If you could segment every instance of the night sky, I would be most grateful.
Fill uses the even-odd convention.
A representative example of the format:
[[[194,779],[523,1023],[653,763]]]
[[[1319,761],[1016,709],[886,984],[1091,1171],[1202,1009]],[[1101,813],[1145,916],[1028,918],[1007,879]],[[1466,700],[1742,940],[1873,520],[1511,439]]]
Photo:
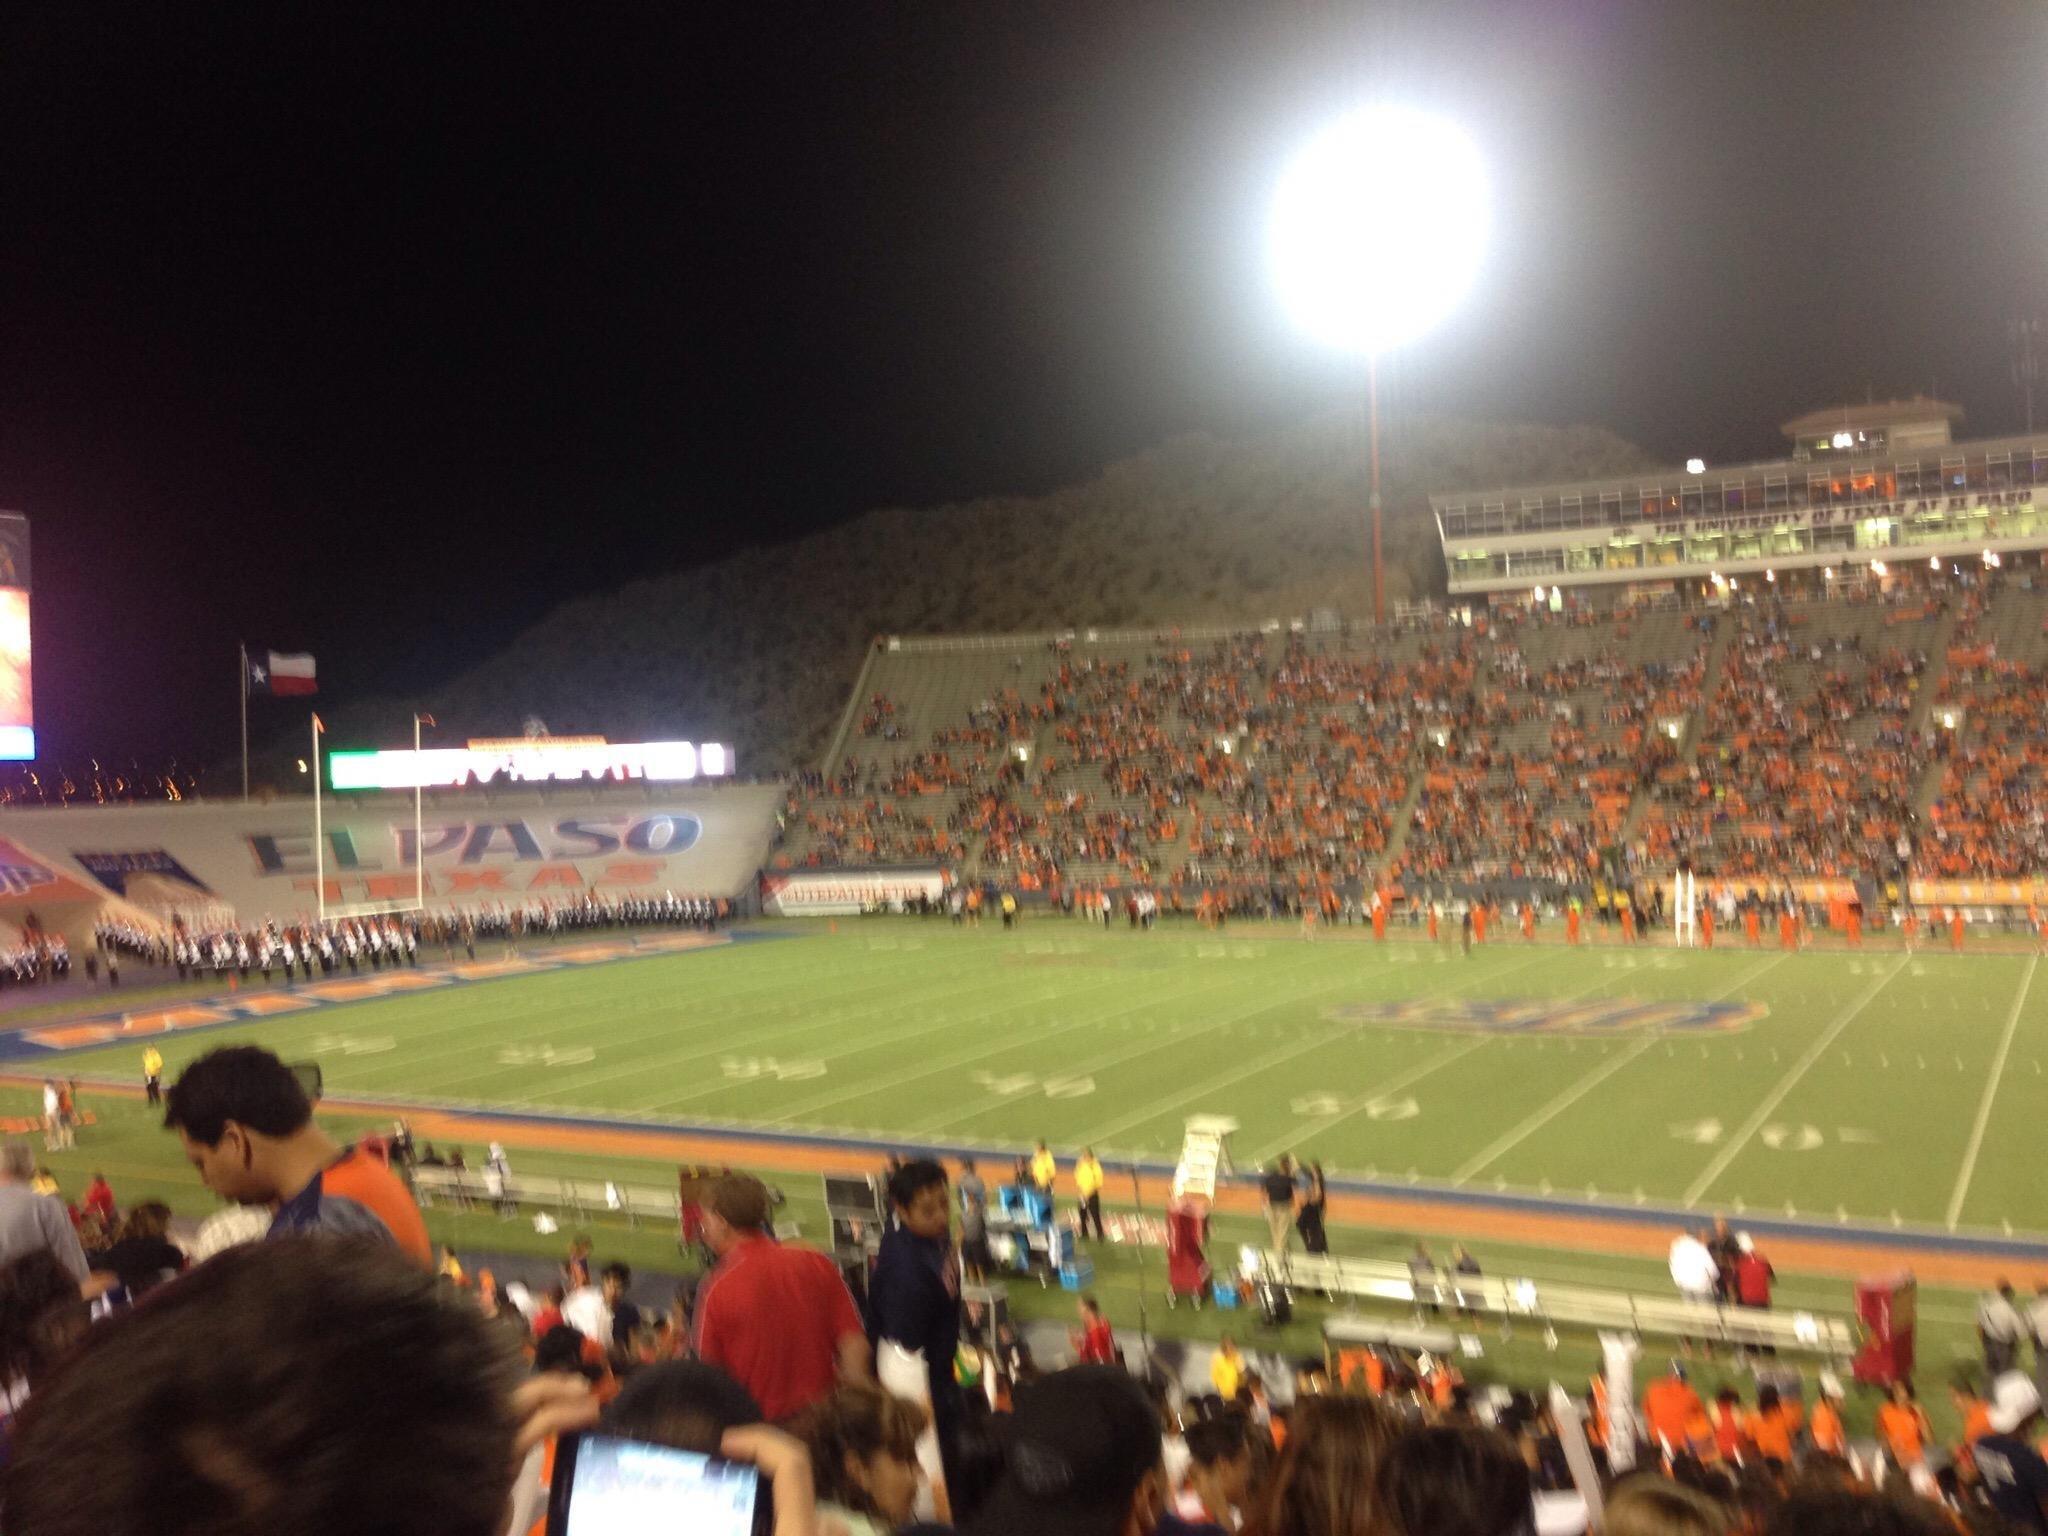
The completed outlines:
[[[1969,434],[2016,427],[2005,325],[2048,304],[2048,15],[2037,1],[1535,0],[1520,4],[933,3],[93,7],[28,1],[0,15],[0,495],[34,521],[38,723],[46,753],[201,757],[233,750],[236,640],[318,652],[325,691],[402,696],[482,659],[558,599],[831,523],[877,505],[1046,489],[1183,430],[1252,430],[1329,406],[1354,375],[1289,331],[1265,282],[1263,209],[1288,150],[1346,105],[1385,96],[1453,113],[1477,139],[1494,175],[1494,241],[1471,303],[1390,369],[1392,407],[1607,425],[1665,456],[1728,459],[1776,452],[1778,420],[1822,403],[1933,387],[1967,407]]]

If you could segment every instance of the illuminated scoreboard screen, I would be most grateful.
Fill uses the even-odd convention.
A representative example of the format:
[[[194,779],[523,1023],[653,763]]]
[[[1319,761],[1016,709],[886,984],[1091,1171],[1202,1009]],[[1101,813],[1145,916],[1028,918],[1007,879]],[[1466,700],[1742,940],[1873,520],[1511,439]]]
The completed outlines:
[[[732,748],[721,744],[680,742],[610,743],[601,737],[472,740],[466,747],[333,752],[328,755],[329,781],[335,791],[456,787],[471,783],[535,783],[573,781],[637,781],[675,783],[731,776],[735,769]]]
[[[0,512],[0,761],[26,761],[35,758],[32,698],[29,540],[28,520],[20,513]]]

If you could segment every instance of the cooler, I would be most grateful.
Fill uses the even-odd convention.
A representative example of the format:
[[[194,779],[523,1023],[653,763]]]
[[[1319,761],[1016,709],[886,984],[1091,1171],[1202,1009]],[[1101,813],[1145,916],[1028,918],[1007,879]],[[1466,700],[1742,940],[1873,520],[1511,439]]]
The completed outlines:
[[[1911,1376],[1915,1361],[1916,1281],[1909,1273],[1902,1272],[1859,1279],[1856,1288],[1856,1311],[1868,1334],[1853,1363],[1853,1374],[1858,1383],[1885,1387]]]
[[[1171,1200],[1167,1206],[1166,1243],[1170,1306],[1182,1298],[1192,1298],[1198,1306],[1209,1288],[1210,1272],[1205,1253],[1207,1230],[1207,1203],[1196,1197],[1181,1196]]]

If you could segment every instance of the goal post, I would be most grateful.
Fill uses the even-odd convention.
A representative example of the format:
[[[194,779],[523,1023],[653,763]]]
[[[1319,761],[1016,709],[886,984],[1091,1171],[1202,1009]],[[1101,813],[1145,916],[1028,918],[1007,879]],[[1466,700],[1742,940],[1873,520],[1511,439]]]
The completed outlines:
[[[1680,864],[1674,876],[1672,915],[1674,943],[1680,947],[1696,947],[1698,942],[1698,899],[1695,873],[1688,862]]]

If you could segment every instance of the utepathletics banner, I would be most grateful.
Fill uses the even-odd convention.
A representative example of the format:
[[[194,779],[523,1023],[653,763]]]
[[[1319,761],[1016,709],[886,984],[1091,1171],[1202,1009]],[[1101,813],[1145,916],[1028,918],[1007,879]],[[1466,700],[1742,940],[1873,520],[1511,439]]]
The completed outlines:
[[[935,869],[851,871],[783,871],[763,878],[764,910],[779,916],[825,916],[852,915],[877,907],[904,907],[920,897],[937,902],[944,890],[942,871]]]

